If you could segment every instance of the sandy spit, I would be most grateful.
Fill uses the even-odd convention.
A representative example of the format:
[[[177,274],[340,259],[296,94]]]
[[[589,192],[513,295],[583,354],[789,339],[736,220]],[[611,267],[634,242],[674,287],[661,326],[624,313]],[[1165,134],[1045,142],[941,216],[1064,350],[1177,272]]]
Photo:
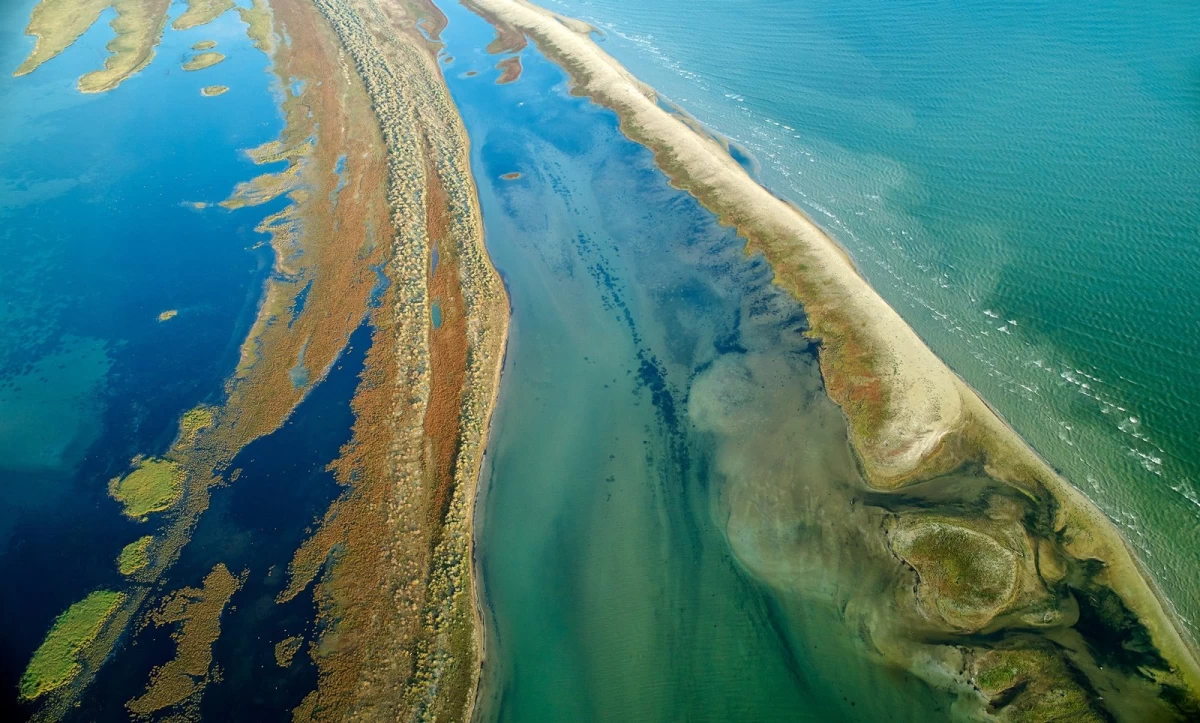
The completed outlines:
[[[966,453],[987,459],[989,473],[1012,482],[1017,477],[1050,490],[1059,504],[1058,526],[1066,531],[1068,552],[1080,559],[1095,558],[1106,562],[1104,580],[1143,621],[1157,647],[1195,694],[1200,695],[1200,656],[1151,578],[1131,552],[1115,525],[1085,496],[1055,472],[985,401],[944,363],[862,277],[843,248],[797,208],[780,199],[752,179],[717,140],[694,129],[659,105],[656,94],[590,40],[591,26],[521,0],[464,0],[465,4],[488,18],[526,33],[550,59],[570,72],[576,91],[617,112],[626,133],[655,152],[660,161],[670,159],[668,173],[677,182],[685,175],[687,188],[709,209],[736,209],[739,218],[752,218],[756,231],[776,240],[770,246],[780,286],[789,287],[782,268],[802,270],[807,285],[854,320],[858,332],[877,355],[875,367],[889,394],[888,413],[877,437],[868,445],[856,438],[856,448],[873,483],[889,486],[888,480],[907,480],[929,475],[930,468],[946,464],[947,446],[961,447],[965,429],[973,430]]]

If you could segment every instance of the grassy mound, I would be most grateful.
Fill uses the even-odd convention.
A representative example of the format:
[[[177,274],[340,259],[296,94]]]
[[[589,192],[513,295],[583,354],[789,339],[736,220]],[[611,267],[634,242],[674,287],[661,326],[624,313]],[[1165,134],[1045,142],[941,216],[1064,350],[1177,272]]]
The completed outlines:
[[[1018,723],[1037,723],[1041,721],[1058,721],[1074,723],[1099,723],[1106,719],[1091,700],[1092,696],[1077,683],[1066,663],[1051,650],[1038,648],[1026,649],[993,649],[975,659],[972,666],[972,680],[976,686],[997,708],[998,719]]]
[[[976,628],[990,619],[1010,602],[1015,592],[1017,571],[1013,553],[991,537],[975,530],[941,521],[921,521],[904,524],[892,540],[893,549],[918,572],[924,595],[945,621],[957,627]]]

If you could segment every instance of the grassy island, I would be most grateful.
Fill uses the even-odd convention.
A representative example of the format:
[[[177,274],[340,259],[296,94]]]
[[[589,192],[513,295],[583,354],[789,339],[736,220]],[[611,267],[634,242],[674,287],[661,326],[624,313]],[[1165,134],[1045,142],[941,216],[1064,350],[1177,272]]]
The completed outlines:
[[[127,516],[137,519],[143,518],[149,514],[166,510],[181,497],[185,472],[180,466],[170,461],[150,458],[138,461],[134,471],[122,478],[116,478],[109,483],[109,494],[125,506],[124,512]]]
[[[207,86],[201,89],[201,94],[206,97],[215,97],[223,94],[229,90],[229,86],[219,85],[214,85],[210,86]]]
[[[214,40],[204,40],[196,43],[191,46],[192,50],[197,52],[211,50],[217,46],[217,42]]]
[[[223,61],[226,57],[221,53],[213,51],[199,53],[183,64],[182,69],[186,71],[197,71],[205,69],[215,65]]]
[[[274,652],[276,663],[281,667],[286,668],[290,666],[296,654],[302,647],[304,640],[302,636],[290,636],[278,642],[274,647]]]
[[[178,315],[178,311],[174,309],[170,309],[162,312],[156,317],[159,322],[164,322],[174,318]]]
[[[130,575],[146,567],[149,562],[148,551],[153,538],[148,535],[126,545],[117,558],[118,570],[124,575]]]
[[[98,635],[104,624],[124,599],[124,594],[112,591],[101,590],[90,593],[85,599],[74,604],[58,617],[44,641],[34,654],[20,681],[20,696],[26,700],[33,700],[70,682],[82,670],[78,658],[80,651]]]
[[[931,611],[955,627],[973,629],[988,621],[1011,601],[1017,590],[1016,554],[990,536],[961,525],[939,520],[912,524],[906,519],[892,538],[893,549],[918,572],[923,591],[928,593],[924,601]]]

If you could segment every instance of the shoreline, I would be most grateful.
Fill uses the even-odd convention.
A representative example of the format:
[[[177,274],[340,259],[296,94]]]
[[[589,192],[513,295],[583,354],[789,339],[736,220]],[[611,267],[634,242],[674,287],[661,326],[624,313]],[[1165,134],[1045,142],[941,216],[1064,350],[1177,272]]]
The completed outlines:
[[[1036,499],[1044,491],[1055,508],[1054,528],[1063,539],[1063,548],[1077,561],[1100,560],[1104,567],[1096,579],[1115,592],[1147,631],[1152,642],[1193,697],[1200,694],[1200,665],[1195,641],[1188,638],[1168,600],[1110,519],[1076,487],[1059,475],[967,382],[948,367],[861,276],[841,245],[800,210],[759,184],[713,139],[705,137],[659,105],[653,92],[590,39],[591,27],[521,0],[462,0],[507,36],[527,34],[550,60],[561,66],[572,79],[572,91],[616,112],[624,135],[650,149],[673,185],[686,190],[747,240],[747,253],[762,252],[775,270],[775,283],[801,301],[821,345],[821,368],[827,392],[844,411],[852,443],[871,487],[892,491],[976,461],[988,474]]]

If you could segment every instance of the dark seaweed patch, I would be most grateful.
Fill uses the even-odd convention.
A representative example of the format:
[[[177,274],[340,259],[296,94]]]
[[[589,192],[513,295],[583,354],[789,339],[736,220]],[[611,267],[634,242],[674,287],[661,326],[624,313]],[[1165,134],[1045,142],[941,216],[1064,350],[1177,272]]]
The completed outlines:
[[[1146,668],[1168,670],[1169,666],[1153,644],[1148,632],[1117,594],[1109,588],[1097,585],[1089,585],[1086,589],[1072,588],[1079,605],[1080,615],[1076,628],[1086,641],[1097,662],[1103,665],[1117,666],[1131,674],[1148,677],[1141,669]]]

